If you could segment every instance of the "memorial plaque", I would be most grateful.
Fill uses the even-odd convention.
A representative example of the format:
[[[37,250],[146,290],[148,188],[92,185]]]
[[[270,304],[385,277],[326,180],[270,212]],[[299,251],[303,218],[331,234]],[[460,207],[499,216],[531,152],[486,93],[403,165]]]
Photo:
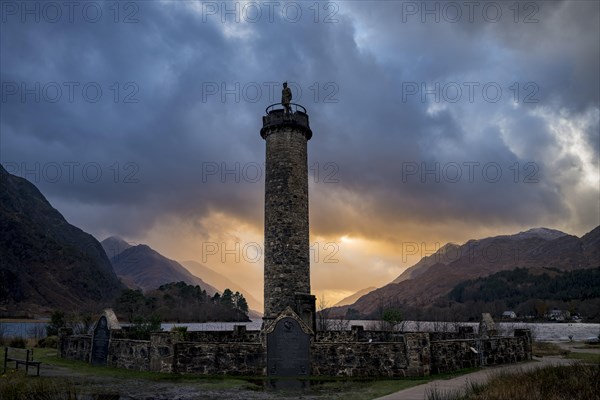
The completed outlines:
[[[304,332],[298,321],[290,317],[284,317],[277,322],[273,331],[267,334],[267,375],[271,377],[278,377],[293,378],[306,377],[310,375],[310,335]],[[277,389],[300,389],[306,386],[307,381],[302,381],[295,379],[271,380],[271,386]]]
[[[110,331],[107,320],[106,316],[102,316],[98,321],[93,331],[91,355],[91,364],[100,365],[107,365],[108,352],[109,348]]]

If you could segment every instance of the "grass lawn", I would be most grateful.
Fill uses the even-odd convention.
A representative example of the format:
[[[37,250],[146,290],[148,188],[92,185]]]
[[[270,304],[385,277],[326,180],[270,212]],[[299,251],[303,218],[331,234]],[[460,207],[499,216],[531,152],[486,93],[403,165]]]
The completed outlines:
[[[577,352],[572,352],[564,357],[570,359],[581,360],[585,362],[600,364],[600,354],[589,353]]]
[[[600,349],[600,342],[596,343],[591,343],[587,342],[589,343],[584,343],[583,347],[581,348],[590,349]]]
[[[538,357],[551,356],[564,356],[568,354],[570,350],[563,349],[558,345],[554,343],[546,342],[533,342],[532,348],[532,352],[534,356]]]

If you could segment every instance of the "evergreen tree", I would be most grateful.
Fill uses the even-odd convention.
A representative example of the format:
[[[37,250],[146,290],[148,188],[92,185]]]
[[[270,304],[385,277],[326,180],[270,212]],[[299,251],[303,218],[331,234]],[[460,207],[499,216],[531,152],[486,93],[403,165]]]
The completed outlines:
[[[59,329],[66,326],[65,317],[65,313],[60,311],[54,311],[51,315],[51,319],[50,324],[46,325],[47,336],[56,336]]]
[[[145,304],[145,298],[142,292],[139,290],[126,289],[116,301],[116,309],[121,312],[127,315],[128,321],[133,321],[138,315],[142,310]]]
[[[229,289],[228,288],[223,291],[220,302],[225,306],[229,308],[233,308],[234,307],[233,296],[233,292]]]
[[[217,292],[213,295],[212,300],[212,302],[216,304],[220,303],[221,301],[221,295]]]
[[[235,301],[235,307],[239,310],[246,314],[248,313],[249,309],[247,302],[242,293],[236,292],[234,296],[236,300]]]
[[[393,331],[400,322],[402,322],[402,315],[400,311],[400,310],[393,308],[389,308],[384,311],[382,320],[388,324],[389,330]]]
[[[242,295],[240,300],[238,304],[238,309],[244,313],[244,314],[248,314],[249,310],[249,307],[246,300]]]

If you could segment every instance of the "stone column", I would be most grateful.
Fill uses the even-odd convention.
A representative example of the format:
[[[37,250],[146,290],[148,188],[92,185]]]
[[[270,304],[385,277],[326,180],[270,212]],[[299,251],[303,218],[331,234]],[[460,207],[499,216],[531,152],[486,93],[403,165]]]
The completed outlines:
[[[314,330],[315,298],[310,293],[309,205],[308,186],[307,142],[312,136],[308,121],[308,114],[299,111],[287,116],[282,109],[269,111],[263,118],[263,127],[260,134],[266,142],[265,210],[264,267],[264,323],[272,322],[288,305]]]

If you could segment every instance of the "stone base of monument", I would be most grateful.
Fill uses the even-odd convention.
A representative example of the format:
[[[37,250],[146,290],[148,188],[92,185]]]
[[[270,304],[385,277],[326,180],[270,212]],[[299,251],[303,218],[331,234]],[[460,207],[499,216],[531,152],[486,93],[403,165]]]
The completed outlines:
[[[311,361],[310,356],[311,340],[314,334],[313,330],[288,306],[275,320],[265,327],[267,358],[267,376],[273,379],[268,379],[267,388],[281,390],[307,390],[310,385],[307,379],[311,374]]]

